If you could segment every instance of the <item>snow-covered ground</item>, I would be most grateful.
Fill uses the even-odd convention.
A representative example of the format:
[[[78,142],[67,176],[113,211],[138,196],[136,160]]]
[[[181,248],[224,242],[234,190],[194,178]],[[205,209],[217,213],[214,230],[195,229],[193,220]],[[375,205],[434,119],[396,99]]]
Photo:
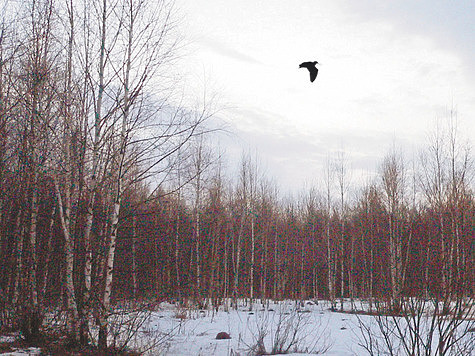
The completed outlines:
[[[252,350],[258,343],[261,335],[266,352],[270,352],[276,342],[280,339],[284,352],[287,347],[290,354],[309,355],[321,354],[331,356],[361,355],[366,354],[359,344],[361,337],[358,319],[356,315],[330,311],[328,302],[322,301],[315,303],[309,301],[301,304],[291,301],[277,303],[271,302],[263,306],[259,303],[254,304],[252,310],[246,305],[242,305],[236,310],[231,308],[227,311],[208,311],[177,309],[175,305],[161,304],[161,310],[154,312],[147,327],[151,330],[159,330],[169,334],[160,347],[163,354],[171,356],[186,355],[245,355],[252,354]],[[225,332],[229,334],[231,339],[216,340],[218,332]],[[369,322],[370,316],[360,315],[360,320]],[[158,350],[154,350],[148,354],[155,354]],[[291,341],[296,342],[289,347]]]
[[[201,355],[233,356],[256,355],[258,351],[275,354],[276,349],[291,355],[322,355],[333,356],[364,355],[369,353],[363,347],[368,336],[361,330],[367,329],[374,335],[378,335],[379,329],[374,316],[330,311],[330,304],[326,301],[308,301],[300,303],[293,301],[274,302],[268,301],[263,305],[259,302],[254,303],[251,308],[245,301],[241,301],[237,309],[220,307],[220,311],[212,310],[204,310],[167,303],[162,303],[153,311],[146,311],[138,313],[130,313],[130,305],[122,308],[127,313],[119,313],[110,317],[111,333],[111,343],[114,338],[114,330],[123,330],[114,345],[121,347],[126,337],[129,348],[146,351],[146,355],[188,356]],[[38,348],[5,353],[1,355],[39,355]],[[357,310],[368,310],[368,305],[358,301],[355,306]],[[465,334],[471,341],[472,348],[475,341],[475,331]],[[230,339],[216,339],[217,334],[223,332],[229,334]],[[401,320],[399,327],[406,328],[405,320]],[[351,310],[349,302],[344,305],[344,310]],[[421,318],[421,333],[424,334],[424,322]],[[433,350],[438,343],[434,341],[431,345]],[[461,355],[473,355],[465,350]],[[473,318],[471,318],[470,327],[473,328]],[[377,350],[374,354],[384,354]],[[430,324],[429,318],[426,325]]]

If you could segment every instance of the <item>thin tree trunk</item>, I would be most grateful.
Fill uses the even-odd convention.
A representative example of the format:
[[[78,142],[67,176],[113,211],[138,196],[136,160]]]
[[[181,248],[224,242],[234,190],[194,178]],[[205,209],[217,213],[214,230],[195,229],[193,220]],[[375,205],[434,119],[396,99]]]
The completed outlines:
[[[134,32],[134,18],[132,9],[130,9],[131,21],[128,31],[127,54],[124,83],[123,84],[124,93],[122,111],[122,120],[119,147],[119,153],[117,158],[118,166],[117,177],[111,222],[111,229],[109,241],[109,247],[107,257],[104,293],[102,302],[103,306],[102,312],[99,321],[99,334],[98,345],[100,349],[107,350],[108,322],[108,311],[110,307],[115,256],[116,244],[118,233],[120,208],[125,187],[125,164],[126,150],[128,142],[128,124],[130,107],[129,88],[129,81],[131,69],[132,52],[132,48]],[[103,21],[103,31],[105,27],[105,18]],[[106,0],[104,0],[104,10],[105,12]]]
[[[344,310],[344,277],[345,273],[344,268],[344,234],[345,224],[343,219],[345,218],[342,216],[341,230],[340,241],[340,268],[341,266],[340,275],[340,280],[341,278],[340,285],[340,310]]]
[[[240,271],[241,249],[241,244],[243,229],[244,222],[245,212],[242,213],[239,230],[236,243],[234,247],[235,251],[233,254],[234,260],[233,266],[234,268],[234,278],[233,293],[234,307],[237,308],[237,300],[239,288],[239,275]]]
[[[394,213],[390,213],[389,220],[390,246],[390,268],[391,274],[392,292],[391,297],[394,310],[397,311],[400,307],[401,292],[402,280],[402,244],[400,235],[398,231],[397,217],[394,216]],[[393,208],[392,211],[396,211],[396,208]]]
[[[438,216],[439,222],[440,236],[441,252],[440,260],[441,258],[442,269],[441,284],[440,288],[444,297],[447,290],[447,283],[448,279],[447,277],[448,267],[447,254],[446,249],[445,234],[444,230],[445,228],[444,223],[444,219],[441,206],[439,210]]]
[[[304,271],[304,267],[305,255],[304,244],[302,240],[301,244],[300,269],[300,300],[303,301],[305,300],[305,286]]]
[[[335,262],[333,257],[330,234],[330,211],[328,211],[328,215],[326,223],[326,231],[327,253],[327,262],[328,278],[328,282],[329,298],[333,309],[335,306],[335,287],[336,273]]]
[[[428,299],[429,297],[429,271],[431,260],[430,256],[431,238],[431,234],[428,234],[428,239],[426,247],[426,259],[424,272],[425,288],[424,287],[425,293],[425,298]]]
[[[224,286],[224,290],[223,292],[225,300],[225,311],[228,311],[229,286],[229,269],[228,265],[229,253],[229,246],[228,239],[229,233],[225,235],[224,240],[224,280],[223,282]],[[232,226],[229,230],[229,232],[232,228]]]
[[[313,295],[314,299],[318,302],[319,295],[318,282],[318,267],[316,253],[318,246],[316,241],[316,237],[317,239],[315,228],[316,230],[316,222],[312,220],[312,243],[314,256],[313,271],[312,269],[313,277]]]
[[[108,233],[109,228],[107,220],[106,222],[101,223],[98,234],[97,239],[100,243],[99,250],[96,255],[96,266],[94,276],[95,274],[95,282],[94,289],[98,295],[101,293],[98,286],[103,284],[104,273],[106,260],[106,247],[107,249],[105,237]]]
[[[348,274],[349,282],[349,293],[351,305],[352,310],[354,310],[354,279],[355,257],[355,240],[354,236],[351,232],[350,235],[350,240],[351,238],[350,245],[350,265]]]
[[[105,269],[105,282],[101,312],[99,320],[99,335],[98,344],[99,348],[104,350],[107,349],[108,323],[108,314],[110,307],[111,295],[112,291],[113,273],[115,257],[116,243],[118,231],[119,217],[122,192],[121,188],[119,186],[119,191],[115,199],[111,219],[111,230],[109,240],[109,244]]]
[[[24,231],[25,228],[23,224],[20,228],[22,213],[22,209],[18,213],[16,220],[15,232],[16,242],[16,267],[13,288],[12,304],[15,306],[17,304],[21,287],[21,283],[23,272],[23,256],[24,240],[25,236]]]
[[[37,311],[39,307],[38,300],[37,277],[37,257],[36,250],[37,228],[39,207],[37,181],[36,174],[34,174],[33,183],[33,189],[30,210],[31,208],[30,219],[29,241],[30,249],[30,257],[29,264],[30,262],[29,277],[29,291],[30,293],[32,306],[35,311]]]
[[[201,271],[201,203],[201,177],[203,161],[203,146],[202,137],[200,137],[200,141],[198,145],[197,151],[197,155],[195,163],[196,175],[194,214],[195,226],[194,225],[195,248],[196,263],[195,270],[196,275],[195,278],[195,297],[197,301],[201,303],[202,294],[201,293],[201,278],[202,280]]]
[[[179,300],[181,300],[181,286],[180,265],[181,261],[180,254],[180,218],[181,220],[180,213],[180,190],[178,193],[178,200],[175,219],[176,219],[175,232],[175,269],[176,275],[177,291]]]
[[[254,220],[254,212],[251,212],[252,216],[251,217],[251,254],[250,275],[250,310],[252,309],[252,305],[254,298],[254,281],[255,249],[255,241]]]
[[[401,247],[400,255],[401,257],[401,262],[400,269],[401,267],[400,289],[400,290],[401,295],[404,291],[407,273],[408,268],[409,264],[410,250],[412,242],[413,234],[413,221],[412,214],[409,220],[409,233],[408,240],[406,246],[406,253],[403,261],[402,241],[400,241]]]
[[[201,249],[200,242],[201,238],[200,229],[201,229],[200,224],[200,214],[198,206],[196,207],[195,224],[195,240],[196,238],[195,244],[196,266],[196,283],[195,296],[197,301],[201,302],[201,296],[202,298],[201,291]],[[197,202],[197,206],[199,203],[199,193],[198,193]]]
[[[336,262],[336,253],[334,253],[335,248],[332,244],[331,237],[331,193],[331,173],[330,162],[327,160],[325,172],[326,188],[326,224],[325,229],[327,253],[327,270],[328,278],[327,278],[329,298],[331,304],[331,308],[334,309],[336,308],[336,275],[337,271]]]
[[[46,294],[47,285],[49,274],[49,267],[52,255],[52,250],[53,231],[55,219],[56,212],[56,208],[53,208],[50,219],[49,227],[48,232],[48,238],[46,252],[46,256],[44,264],[43,282],[40,297],[40,301],[42,305]]]
[[[277,230],[274,235],[274,276],[273,293],[273,297],[271,297],[275,300],[277,300],[277,290],[279,278],[280,262],[277,245]]]
[[[81,340],[85,344],[87,341],[89,331],[88,318],[89,320],[91,291],[92,283],[91,279],[92,269],[92,260],[91,233],[94,216],[94,208],[96,197],[97,186],[100,172],[99,161],[99,154],[101,137],[102,115],[102,105],[105,86],[104,74],[105,70],[106,56],[105,52],[106,34],[107,4],[107,0],[103,0],[102,18],[101,25],[99,68],[99,84],[97,98],[94,110],[94,131],[92,153],[92,171],[89,180],[88,189],[86,189],[87,194],[86,215],[84,233],[83,237],[85,253],[84,276],[83,306],[80,330]]]
[[[261,261],[260,266],[261,276],[260,274],[261,301],[263,305],[266,298],[267,282],[267,271],[268,249],[268,234],[267,232],[264,236],[264,241],[263,252],[261,255]]]
[[[374,288],[374,232],[372,228],[370,231],[370,260],[369,281],[369,287],[370,307],[370,311],[372,311],[372,306],[374,295],[373,286]],[[370,212],[371,214],[371,219],[370,221],[372,222],[371,227],[375,226],[375,222],[373,216],[374,212]]]
[[[132,283],[133,295],[133,299],[136,300],[137,294],[137,268],[136,257],[136,253],[137,225],[137,218],[135,214],[132,219],[132,272]]]
[[[74,258],[73,243],[70,233],[70,202],[68,197],[64,203],[62,197],[57,180],[54,181],[58,204],[58,208],[61,225],[65,241],[64,248],[66,266],[65,267],[65,285],[67,298],[68,318],[68,326],[70,334],[75,340],[79,340],[79,330],[77,326],[77,321],[79,320],[74,288],[73,279]]]
[[[367,233],[362,232],[360,236],[360,244],[362,249],[361,256],[362,254],[363,266],[362,265],[363,270],[362,277],[363,279],[361,283],[361,294],[364,298],[368,298],[369,297],[368,292],[368,280],[369,280],[368,276],[369,272],[368,263],[368,259],[364,238]]]

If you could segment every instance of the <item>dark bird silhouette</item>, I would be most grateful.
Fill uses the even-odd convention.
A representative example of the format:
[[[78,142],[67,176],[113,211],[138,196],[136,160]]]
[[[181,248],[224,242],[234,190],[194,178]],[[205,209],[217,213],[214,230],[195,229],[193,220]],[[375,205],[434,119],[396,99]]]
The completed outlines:
[[[310,74],[310,81],[313,82],[316,78],[318,73],[318,69],[316,68],[316,64],[318,64],[317,60],[312,62],[304,62],[299,65],[299,68],[306,68],[309,70]]]

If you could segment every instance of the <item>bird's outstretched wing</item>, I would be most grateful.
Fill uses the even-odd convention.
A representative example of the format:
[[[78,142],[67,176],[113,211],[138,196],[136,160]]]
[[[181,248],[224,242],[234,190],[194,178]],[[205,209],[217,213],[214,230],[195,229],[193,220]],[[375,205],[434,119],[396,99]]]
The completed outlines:
[[[315,62],[304,62],[299,65],[299,68],[307,68],[310,73],[310,79],[312,83],[316,78],[318,73],[318,70],[315,65],[317,63]]]
[[[308,68],[308,69],[310,73],[310,81],[313,82],[316,78],[318,73],[318,69],[314,67],[310,68]]]
[[[300,68],[305,68],[310,69],[308,68],[314,67],[314,63],[310,62],[304,62],[300,64],[299,67]]]

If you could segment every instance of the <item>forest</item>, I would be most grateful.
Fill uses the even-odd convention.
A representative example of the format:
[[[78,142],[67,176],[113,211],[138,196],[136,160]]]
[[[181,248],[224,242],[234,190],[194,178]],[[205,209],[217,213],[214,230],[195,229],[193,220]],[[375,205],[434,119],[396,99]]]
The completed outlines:
[[[329,300],[333,309],[343,308],[343,300],[388,301],[393,311],[398,311],[404,298],[473,297],[475,282],[475,219],[473,141],[467,141],[457,129],[457,111],[450,109],[441,127],[435,127],[419,155],[410,161],[396,148],[386,154],[375,174],[363,184],[353,184],[349,160],[343,151],[332,155],[324,165],[323,180],[297,194],[287,194],[265,174],[256,155],[243,151],[241,162],[226,163],[226,153],[219,152],[212,143],[219,130],[212,124],[218,110],[212,100],[189,106],[180,97],[176,76],[169,73],[178,60],[182,44],[174,17],[175,8],[167,1],[124,0],[76,1],[30,0],[20,4],[12,2],[1,9],[0,39],[0,328],[21,327],[26,337],[37,338],[47,310],[61,309],[67,314],[66,326],[71,338],[82,343],[89,342],[91,317],[99,327],[98,346],[107,348],[109,310],[123,300],[192,303],[201,308],[237,305],[237,300]]]

